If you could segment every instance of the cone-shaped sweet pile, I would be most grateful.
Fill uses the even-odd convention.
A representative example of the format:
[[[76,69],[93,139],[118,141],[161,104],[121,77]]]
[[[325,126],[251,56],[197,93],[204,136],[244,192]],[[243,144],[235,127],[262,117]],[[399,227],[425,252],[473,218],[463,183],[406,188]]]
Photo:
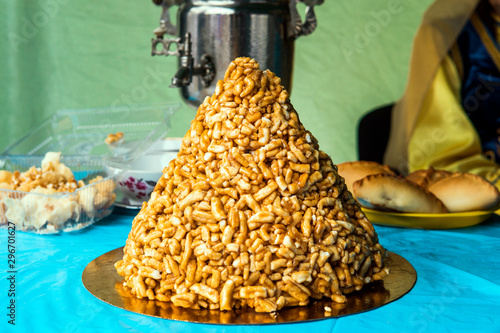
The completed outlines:
[[[305,130],[289,100],[289,94],[280,84],[280,79],[270,71],[261,71],[257,62],[249,58],[237,58],[229,66],[223,80],[219,81],[214,94],[200,106],[177,156],[165,169],[150,199],[135,218],[124,251],[123,259],[115,264],[118,273],[125,278],[124,284],[137,297],[173,302],[175,306],[227,310],[243,307],[251,307],[260,312],[272,312],[288,306],[305,305],[313,298],[327,297],[337,302],[346,302],[344,294],[360,289],[365,284],[384,277],[390,272],[384,260],[385,251],[378,242],[376,233],[345,185],[330,157],[321,151],[314,136]]]

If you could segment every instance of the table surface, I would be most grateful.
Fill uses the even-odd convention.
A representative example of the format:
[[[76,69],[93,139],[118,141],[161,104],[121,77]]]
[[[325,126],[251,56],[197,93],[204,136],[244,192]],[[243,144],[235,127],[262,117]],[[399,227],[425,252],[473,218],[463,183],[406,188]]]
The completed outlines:
[[[172,332],[249,332],[257,330],[262,333],[286,330],[291,333],[307,330],[317,332],[353,332],[362,331],[385,332],[456,332],[460,331],[487,332],[500,332],[500,216],[496,215],[476,226],[460,229],[438,230],[426,230],[376,226],[381,244],[389,250],[406,258],[417,271],[417,283],[409,293],[392,303],[364,313],[303,323],[276,325],[249,325],[245,326],[198,324],[162,319],[133,313],[102,302],[87,291],[82,282],[82,272],[91,261],[103,254],[124,245],[133,219],[131,215],[114,213],[108,217],[81,231],[57,235],[39,235],[21,232],[15,233],[15,281],[9,281],[8,254],[8,230],[0,230],[0,263],[0,319],[0,332],[151,332],[155,331]],[[11,299],[15,299],[15,326],[8,323],[7,308]],[[15,288],[15,298],[8,295],[10,287]]]

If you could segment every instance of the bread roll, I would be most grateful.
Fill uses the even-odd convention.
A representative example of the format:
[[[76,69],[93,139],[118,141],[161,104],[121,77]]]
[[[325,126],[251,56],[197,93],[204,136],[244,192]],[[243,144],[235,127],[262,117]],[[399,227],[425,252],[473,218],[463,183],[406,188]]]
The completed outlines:
[[[338,164],[338,171],[339,175],[343,177],[347,186],[348,190],[352,193],[353,192],[352,185],[354,182],[365,177],[369,175],[378,174],[395,174],[389,167],[372,161],[355,161],[351,162],[346,162]]]
[[[450,176],[440,180],[429,186],[428,189],[445,204],[449,212],[461,212],[483,210],[489,210],[493,208],[498,204],[500,195],[498,189],[493,185],[480,176],[468,173],[455,173]]]
[[[404,178],[389,174],[378,174],[365,177],[353,183],[353,194],[362,206],[375,209],[408,213],[448,213],[445,205],[434,195],[424,188]]]

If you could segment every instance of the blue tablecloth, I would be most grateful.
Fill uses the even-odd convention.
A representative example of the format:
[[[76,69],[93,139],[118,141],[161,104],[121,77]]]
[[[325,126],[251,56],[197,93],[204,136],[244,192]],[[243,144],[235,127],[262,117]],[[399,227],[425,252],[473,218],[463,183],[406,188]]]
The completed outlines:
[[[277,325],[224,326],[186,323],[136,314],[104,303],[88,292],[82,283],[82,273],[88,263],[104,253],[124,245],[134,217],[127,215],[114,214],[81,231],[59,235],[38,235],[20,232],[15,233],[16,260],[15,289],[15,326],[8,323],[10,283],[8,269],[8,232],[0,229],[0,311],[1,315],[0,332],[208,332],[266,332],[285,331],[289,333],[300,332],[357,332],[361,331],[380,332],[454,332],[464,331],[485,332],[500,332],[500,216],[496,215],[479,225],[467,228],[450,230],[421,230],[376,226],[381,245],[407,259],[417,271],[418,279],[414,288],[399,300],[374,310],[354,315],[305,323]]]

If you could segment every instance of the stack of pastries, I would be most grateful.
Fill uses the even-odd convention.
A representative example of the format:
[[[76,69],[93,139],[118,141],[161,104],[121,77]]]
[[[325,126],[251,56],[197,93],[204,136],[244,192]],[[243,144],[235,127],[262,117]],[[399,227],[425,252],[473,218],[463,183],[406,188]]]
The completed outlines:
[[[498,205],[500,197],[499,189],[485,179],[475,174],[460,172],[451,172],[432,168],[414,171],[405,177],[397,175],[388,167],[372,161],[355,161],[353,162],[345,162],[338,165],[339,173],[351,189],[353,194],[362,206],[373,209],[406,213],[455,213],[473,211],[489,210],[493,209]]]

